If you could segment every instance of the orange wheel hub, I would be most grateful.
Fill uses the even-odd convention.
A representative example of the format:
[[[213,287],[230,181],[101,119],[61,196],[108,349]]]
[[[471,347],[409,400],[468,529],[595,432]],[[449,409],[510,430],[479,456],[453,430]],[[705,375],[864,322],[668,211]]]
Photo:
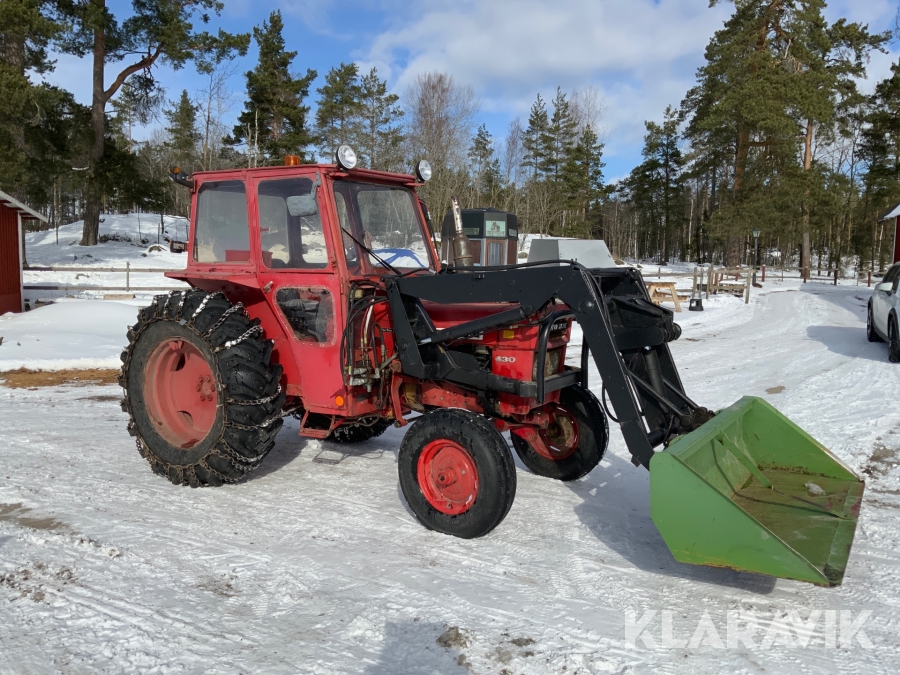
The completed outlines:
[[[215,375],[206,359],[197,347],[185,340],[168,340],[158,345],[151,354],[147,362],[144,381],[144,395],[150,417],[157,432],[169,443],[180,448],[189,449],[208,435],[216,419],[218,400]]]
[[[473,504],[477,496],[479,483],[477,469],[471,455],[460,445],[448,439],[440,439],[428,443],[419,456],[417,468],[417,477],[420,488],[427,501],[439,512],[449,515],[456,515],[466,512]]]

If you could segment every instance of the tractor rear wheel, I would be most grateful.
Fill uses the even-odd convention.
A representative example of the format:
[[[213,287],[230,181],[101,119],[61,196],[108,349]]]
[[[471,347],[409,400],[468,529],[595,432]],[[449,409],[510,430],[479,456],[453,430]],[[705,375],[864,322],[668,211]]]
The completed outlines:
[[[535,474],[563,481],[572,481],[587,475],[601,460],[608,446],[609,432],[607,419],[599,402],[593,394],[579,385],[574,385],[561,390],[559,403],[555,405],[551,414],[552,419],[549,429],[536,431],[541,443],[533,445],[514,431],[511,435],[513,445],[522,462]]]
[[[428,413],[415,421],[401,443],[398,464],[401,489],[407,502],[419,521],[430,529],[463,538],[473,538],[485,535],[502,522],[512,505],[516,489],[516,475],[515,466],[507,445],[495,426],[482,416],[461,409],[442,409]]]
[[[126,391],[121,407],[130,415],[128,430],[136,439],[138,450],[149,462],[154,471],[174,483],[196,487],[236,482],[257,466],[272,447],[281,423],[281,409],[285,396],[280,387],[281,365],[270,365],[272,342],[263,339],[258,322],[249,320],[240,304],[234,306],[220,294],[194,290],[155,297],[153,303],[139,312],[137,323],[128,330],[129,344],[121,356],[123,364],[119,383]]]
[[[379,436],[391,425],[391,421],[383,418],[376,418],[371,422],[353,422],[343,424],[333,431],[329,439],[342,444],[351,444],[363,442]]]

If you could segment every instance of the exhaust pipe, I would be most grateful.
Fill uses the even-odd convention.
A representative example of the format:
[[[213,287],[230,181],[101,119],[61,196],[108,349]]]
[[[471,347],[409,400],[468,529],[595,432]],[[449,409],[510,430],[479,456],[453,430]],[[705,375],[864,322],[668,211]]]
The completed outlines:
[[[451,248],[453,255],[453,264],[457,267],[472,267],[473,265],[471,252],[469,247],[470,243],[464,231],[458,200],[456,197],[451,197],[451,203],[455,229],[455,233],[451,243]]]

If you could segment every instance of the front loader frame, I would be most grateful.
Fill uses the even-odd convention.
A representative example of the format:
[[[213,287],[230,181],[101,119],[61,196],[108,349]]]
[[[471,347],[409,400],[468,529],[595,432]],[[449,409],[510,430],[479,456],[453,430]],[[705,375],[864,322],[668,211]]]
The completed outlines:
[[[649,466],[655,447],[668,442],[671,437],[694,430],[713,415],[690,400],[685,393],[667,343],[680,335],[671,311],[653,304],[639,272],[631,268],[588,269],[573,262],[558,264],[525,265],[488,268],[457,268],[435,275],[384,277],[402,373],[425,380],[444,380],[479,393],[486,400],[491,393],[506,393],[534,400],[540,406],[546,394],[580,382],[587,385],[587,359],[592,355],[635,465]],[[534,381],[510,379],[482,369],[474,356],[447,346],[450,341],[508,327],[531,319],[539,314],[540,335]],[[581,368],[567,367],[557,375],[545,376],[543,366],[547,337],[553,322],[572,315],[583,330]],[[442,304],[473,303],[506,303],[510,305],[497,313],[437,331],[422,301]]]

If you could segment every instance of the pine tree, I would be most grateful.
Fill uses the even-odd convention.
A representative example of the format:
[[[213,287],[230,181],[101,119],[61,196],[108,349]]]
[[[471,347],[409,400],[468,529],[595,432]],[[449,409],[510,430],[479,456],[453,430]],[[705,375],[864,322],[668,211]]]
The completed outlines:
[[[687,94],[684,107],[692,115],[688,129],[688,135],[715,134],[715,142],[727,142],[733,151],[734,201],[740,204],[748,187],[746,177],[752,149],[761,148],[773,152],[780,140],[794,137],[796,127],[787,110],[787,93],[790,89],[791,75],[782,65],[780,57],[789,47],[783,28],[786,0],[744,0],[737,3],[735,12],[713,38],[706,50],[706,64],[698,70],[698,85]]]
[[[360,100],[362,92],[358,76],[358,67],[354,64],[341,63],[338,67],[332,68],[325,77],[325,84],[316,91],[320,96],[315,117],[320,156],[331,161],[335,151],[341,144],[353,144],[358,134],[358,122],[362,111]]]
[[[197,127],[197,108],[190,100],[187,91],[183,90],[180,98],[173,108],[164,112],[168,123],[166,130],[169,136],[168,145],[172,153],[172,160],[180,167],[189,173],[193,172],[193,165],[197,162],[198,145],[202,137]]]
[[[109,102],[114,112],[109,122],[111,130],[114,135],[121,135],[121,140],[131,153],[134,149],[133,126],[138,125],[146,125],[157,117],[158,110],[163,104],[165,100],[164,90],[156,83],[152,81],[146,83],[147,75],[136,74],[122,85],[117,97]]]
[[[285,50],[285,43],[282,33],[284,28],[280,10],[271,12],[268,20],[253,29],[253,36],[259,47],[259,58],[257,66],[246,74],[248,99],[228,142],[234,146],[243,142],[247,145],[250,164],[267,163],[279,163],[285,154],[295,154],[306,160],[306,151],[313,139],[307,127],[307,119],[310,108],[302,103],[308,95],[310,85],[318,74],[310,68],[303,77],[293,77],[289,69],[298,52]]]
[[[797,112],[804,137],[802,166],[804,177],[802,188],[801,217],[801,229],[805,242],[809,240],[810,229],[811,192],[825,190],[824,172],[813,170],[813,147],[815,135],[819,129],[828,134],[833,132],[835,124],[840,124],[849,118],[838,114],[839,108],[851,106],[860,99],[855,80],[865,77],[865,61],[871,49],[880,49],[890,34],[871,35],[866,27],[841,19],[830,26],[823,16],[825,0],[806,0],[798,5],[792,14],[787,28],[792,37],[791,50],[785,57],[786,65],[795,75],[796,84],[792,90],[795,98],[791,105]],[[808,252],[804,246],[802,266],[809,267]]]
[[[27,193],[29,151],[26,139],[26,128],[36,126],[40,122],[46,101],[41,100],[48,93],[43,85],[34,85],[29,78],[29,73],[41,74],[52,70],[53,63],[48,59],[47,46],[62,27],[48,16],[47,3],[40,0],[3,0],[0,4],[0,111],[0,156],[4,157],[0,165],[0,188],[23,199]]]
[[[552,150],[549,136],[550,122],[546,106],[539,93],[530,111],[528,126],[524,134],[523,145],[525,150],[523,164],[526,168],[531,168],[532,178],[538,178],[549,170],[549,163]]]
[[[695,174],[712,171],[713,175],[727,173],[730,203],[715,216],[728,240],[726,263],[737,264],[742,239],[755,227],[783,232],[794,225],[793,208],[800,209],[800,228],[808,241],[812,192],[823,193],[827,172],[814,168],[813,141],[817,128],[830,135],[839,121],[838,108],[854,98],[854,79],[862,74],[866,53],[882,44],[884,36],[871,36],[864,27],[841,20],[830,26],[823,17],[824,0],[735,0],[735,12],[707,46],[705,65],[698,70],[698,84],[688,94],[682,106],[689,117],[687,134],[695,151]]]
[[[562,174],[566,198],[566,208],[575,215],[575,222],[571,224],[576,233],[589,237],[593,236],[596,229],[599,203],[605,192],[602,168],[606,165],[602,162],[603,145],[590,125],[586,125],[574,147],[569,152]]]
[[[864,182],[866,196],[875,211],[874,215],[879,215],[900,201],[900,61],[891,65],[891,75],[877,84],[874,93],[869,100],[863,120],[864,124],[860,152],[863,162],[867,167]],[[891,255],[885,246],[877,244],[884,237],[876,232],[877,221],[872,217],[872,229],[868,244],[871,248],[868,257],[874,269],[876,265],[883,271],[886,257]]]
[[[359,100],[359,118],[357,127],[356,148],[361,166],[378,170],[395,171],[400,170],[403,162],[402,144],[404,139],[401,123],[404,112],[398,104],[399,99],[397,95],[387,93],[387,83],[378,77],[376,68],[373,67],[369,73],[361,78]]]
[[[657,232],[657,249],[662,263],[668,263],[673,250],[674,228],[676,221],[680,222],[683,206],[680,199],[683,193],[681,172],[683,164],[683,158],[679,147],[678,114],[670,105],[666,110],[662,126],[652,121],[645,122],[647,133],[644,138],[643,163],[633,170],[626,182],[632,194],[632,199],[639,208],[643,217]]]
[[[89,151],[89,165],[82,245],[98,244],[100,210],[104,195],[101,176],[106,147],[106,105],[116,94],[125,82],[137,74],[143,75],[145,84],[153,84],[152,69],[161,57],[173,69],[181,68],[189,59],[202,63],[211,52],[225,57],[235,53],[245,54],[250,35],[232,35],[220,30],[216,37],[205,31],[194,31],[195,18],[205,25],[209,20],[209,10],[218,13],[223,5],[217,0],[142,0],[133,2],[131,15],[121,24],[107,7],[106,0],[85,0],[81,2],[57,3],[64,13],[67,30],[64,39],[57,41],[57,46],[64,51],[82,57],[90,54],[93,60],[91,119],[92,140]],[[132,61],[120,70],[107,87],[106,65],[124,59]]]
[[[891,65],[891,76],[878,83],[871,99],[866,120],[868,124],[863,137],[863,147],[869,167],[867,174],[867,183],[872,193],[878,196],[881,203],[895,202],[900,200],[900,61]]]
[[[471,162],[470,171],[473,177],[475,193],[479,201],[485,206],[493,206],[495,199],[501,188],[500,163],[495,152],[492,136],[487,129],[486,125],[482,124],[477,131],[468,155]]]
[[[549,121],[546,146],[548,150],[547,162],[547,171],[554,181],[559,181],[562,177],[563,168],[567,161],[568,155],[576,141],[577,133],[577,123],[571,114],[569,105],[564,92],[558,87],[553,102],[553,113]]]

